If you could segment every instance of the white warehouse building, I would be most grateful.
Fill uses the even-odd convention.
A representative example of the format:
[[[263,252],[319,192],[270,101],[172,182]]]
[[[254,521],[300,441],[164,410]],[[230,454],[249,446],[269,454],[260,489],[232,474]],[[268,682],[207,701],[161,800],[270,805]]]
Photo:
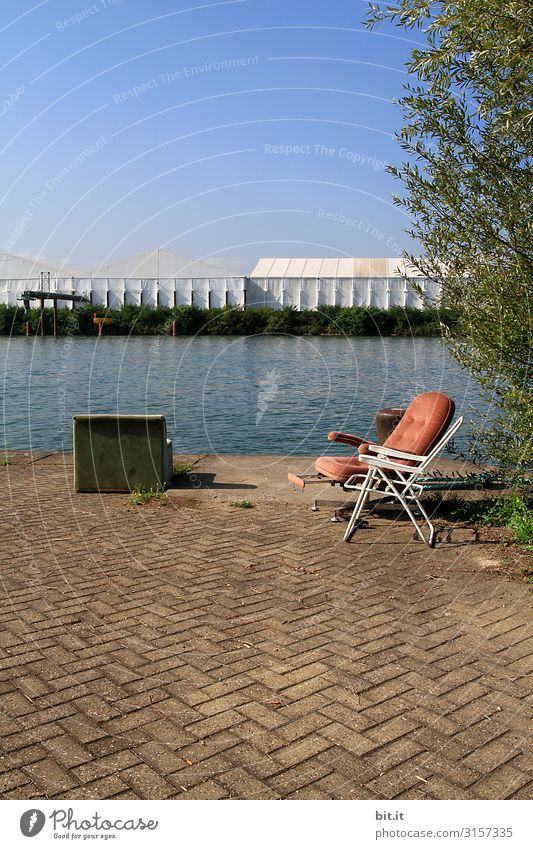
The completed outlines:
[[[93,303],[115,308],[128,304],[168,307],[193,304],[201,308],[231,306],[268,306],[273,308],[294,307],[300,310],[317,309],[324,305],[390,307],[423,306],[419,296],[402,274],[406,273],[421,286],[431,302],[438,303],[440,297],[439,284],[421,277],[415,269],[409,270],[402,258],[262,258],[248,277],[199,261],[192,261],[166,250],[156,249],[121,260],[101,265],[89,272],[78,271],[29,258],[0,253],[0,304],[20,305],[23,291],[59,293],[85,296]],[[68,302],[59,300],[58,306],[68,306]],[[51,299],[45,299],[45,306],[51,305]]]
[[[376,307],[386,309],[393,306],[421,308],[422,304],[420,297],[402,275],[406,274],[419,285],[433,304],[439,303],[440,287],[434,282],[422,277],[417,270],[407,266],[404,258],[264,258],[259,261],[250,276],[247,289],[248,303],[252,301],[274,307],[293,306],[300,310],[316,309],[325,305]]]

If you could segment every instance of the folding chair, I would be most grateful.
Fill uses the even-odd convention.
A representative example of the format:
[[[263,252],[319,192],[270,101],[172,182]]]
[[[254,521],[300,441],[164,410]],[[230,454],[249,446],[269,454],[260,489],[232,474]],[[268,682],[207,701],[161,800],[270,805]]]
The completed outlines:
[[[463,424],[462,416],[449,427],[455,409],[453,401],[447,396],[438,392],[428,392],[418,396],[411,402],[402,419],[383,445],[372,444],[355,436],[334,432],[329,434],[329,439],[351,445],[359,454],[348,457],[319,457],[315,464],[316,474],[299,476],[289,472],[288,479],[303,489],[307,483],[323,482],[328,479],[332,484],[340,484],[344,491],[360,491],[356,502],[344,536],[345,542],[350,540],[360,520],[362,510],[372,494],[376,494],[380,497],[399,501],[414,525],[418,535],[430,547],[434,546],[435,530],[419,499],[424,487],[416,481]],[[430,529],[427,540],[414,514],[413,507],[420,512]]]

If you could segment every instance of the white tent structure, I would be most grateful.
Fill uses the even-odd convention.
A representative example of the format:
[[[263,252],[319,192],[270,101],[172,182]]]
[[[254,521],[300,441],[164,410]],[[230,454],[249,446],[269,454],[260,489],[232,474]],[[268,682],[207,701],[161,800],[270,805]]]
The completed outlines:
[[[244,305],[246,278],[227,270],[199,261],[194,261],[165,250],[156,249],[102,265],[88,272],[66,270],[35,259],[0,254],[0,303],[17,304],[23,291],[35,290],[88,296],[92,303],[117,308],[124,304],[138,304],[170,306],[195,304],[200,307],[218,307],[226,305]],[[59,301],[59,307],[67,304]]]
[[[91,278],[102,278],[161,279],[176,278],[185,279],[227,277],[234,277],[239,276],[226,269],[220,268],[204,262],[183,257],[167,250],[157,248],[152,250],[140,253],[120,260],[102,264],[90,272]]]
[[[0,253],[0,303],[12,305],[20,304],[19,298],[23,291],[28,289],[58,292],[69,292],[73,291],[75,276],[79,273],[73,269],[29,257],[19,256],[6,253]]]
[[[417,282],[432,303],[440,302],[440,288],[437,282],[422,277],[401,258],[264,258],[259,260],[249,278],[201,261],[190,260],[166,250],[155,249],[123,259],[103,264],[88,272],[78,272],[35,259],[0,253],[0,303],[19,304],[23,290],[33,290],[87,296],[92,303],[115,308],[128,304],[159,306],[195,305],[204,308],[229,305],[282,307],[293,306],[300,310],[317,309],[325,305],[380,307],[386,309],[392,306],[420,308],[423,301],[402,274]],[[66,306],[67,302],[60,301],[57,306]]]
[[[91,291],[93,303],[101,303],[111,307],[118,307],[126,303],[156,306],[196,305],[205,308],[244,304],[245,277],[201,261],[191,260],[163,249],[155,249],[97,267],[79,283],[80,288]]]
[[[437,283],[422,277],[416,269],[407,265],[403,258],[342,258],[261,258],[251,274],[247,288],[247,303],[275,307],[293,306],[301,310],[316,309],[326,305],[377,307],[386,309],[393,306],[421,308],[422,304],[420,296],[404,278],[404,274],[417,283],[433,303],[439,303],[440,289]]]

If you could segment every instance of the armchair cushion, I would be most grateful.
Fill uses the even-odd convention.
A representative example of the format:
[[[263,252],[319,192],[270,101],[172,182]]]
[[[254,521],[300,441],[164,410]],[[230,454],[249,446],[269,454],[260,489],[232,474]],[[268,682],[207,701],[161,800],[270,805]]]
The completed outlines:
[[[315,463],[315,468],[318,473],[323,475],[338,483],[343,483],[355,474],[365,474],[369,467],[357,457],[332,457],[324,456],[317,459]]]
[[[411,402],[399,423],[384,443],[384,447],[388,447],[414,455],[426,455],[446,431],[451,421],[455,411],[454,402],[447,396],[439,392],[427,392],[418,396]]]

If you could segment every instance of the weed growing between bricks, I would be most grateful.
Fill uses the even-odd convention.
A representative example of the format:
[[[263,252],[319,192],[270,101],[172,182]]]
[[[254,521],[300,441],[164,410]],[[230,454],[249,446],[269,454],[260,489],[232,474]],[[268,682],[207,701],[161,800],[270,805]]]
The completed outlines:
[[[180,461],[174,463],[173,468],[173,472],[172,481],[173,483],[187,478],[189,472],[194,468],[194,463],[188,462]]]
[[[159,501],[162,505],[167,503],[167,497],[164,491],[161,487],[157,486],[154,488],[149,488],[137,487],[133,489],[129,497],[128,502],[131,506],[138,506],[148,503],[153,500]]]

